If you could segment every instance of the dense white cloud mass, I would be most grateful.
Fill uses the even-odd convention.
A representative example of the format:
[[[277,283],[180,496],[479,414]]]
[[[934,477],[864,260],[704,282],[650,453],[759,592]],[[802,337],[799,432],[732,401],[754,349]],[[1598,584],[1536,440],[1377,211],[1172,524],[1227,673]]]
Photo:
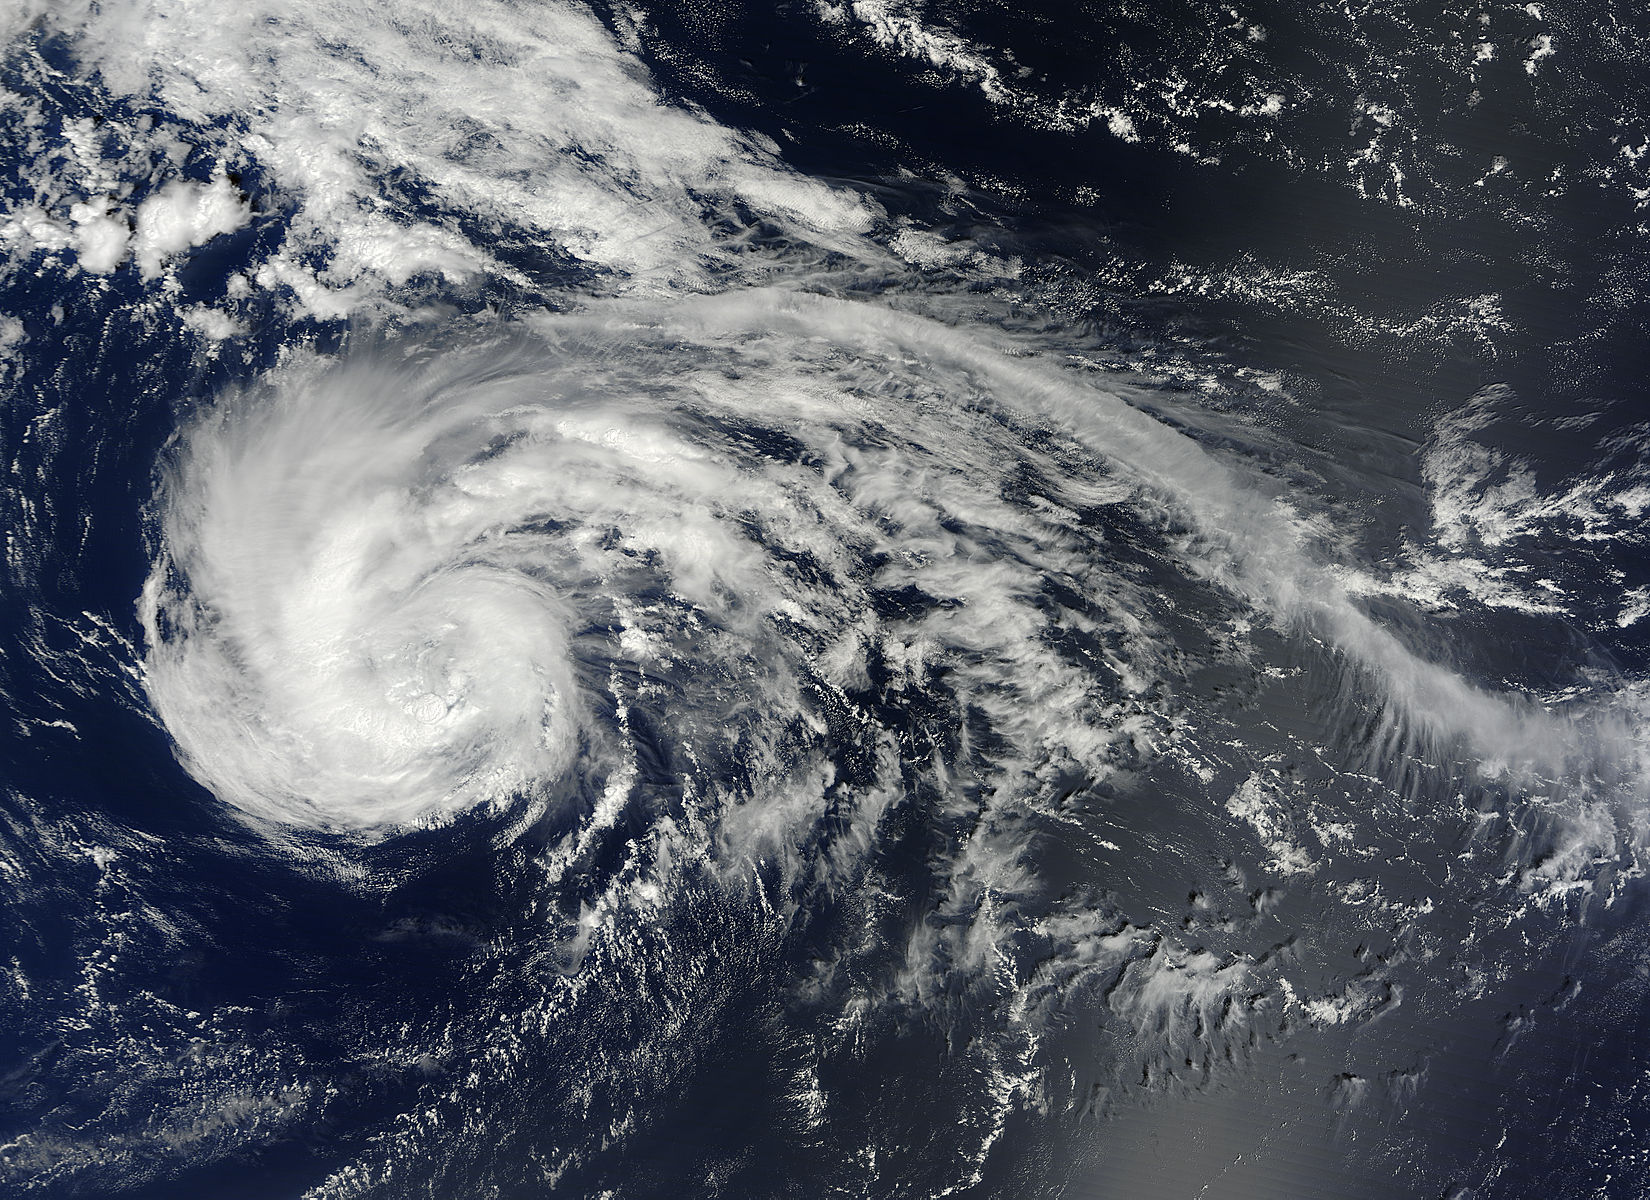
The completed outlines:
[[[578,315],[534,320],[530,334],[439,353],[414,366],[371,355],[340,369],[298,359],[192,426],[163,493],[163,554],[145,597],[150,693],[197,776],[219,795],[260,816],[361,829],[554,791],[580,754],[600,755],[581,716],[617,661],[644,672],[694,660],[742,682],[729,694],[660,695],[657,718],[781,738],[810,720],[804,677],[852,690],[872,656],[920,680],[936,669],[980,679],[961,691],[998,739],[993,784],[1008,795],[1068,769],[1101,778],[1116,744],[1153,720],[1136,699],[1164,681],[1157,643],[1084,513],[1122,503],[1165,530],[1190,577],[1206,577],[1281,628],[1326,638],[1388,697],[1393,736],[1462,738],[1496,770],[1555,772],[1583,749],[1584,731],[1533,706],[1484,692],[1414,654],[1360,609],[1298,515],[1237,462],[1224,462],[1084,372],[1037,360],[1030,344],[865,302],[768,289],[684,302],[597,302]],[[915,589],[926,609],[920,620],[879,617],[868,589]],[[1073,654],[1061,635],[1102,629],[1115,649]],[[1051,590],[1082,602],[1050,607]]]
[[[587,9],[570,4],[537,4],[529,22],[506,0],[459,6],[439,3],[314,5],[271,0],[227,7],[198,0],[149,0],[145,4],[56,4],[39,17],[115,95],[166,113],[165,122],[117,127],[132,146],[129,158],[182,156],[181,133],[231,166],[255,167],[286,214],[286,237],[252,271],[259,285],[289,293],[300,308],[324,319],[378,306],[385,291],[426,273],[458,282],[488,274],[521,280],[490,243],[527,240],[608,275],[610,287],[700,287],[737,252],[703,218],[743,204],[788,231],[826,246],[859,246],[878,209],[869,200],[804,179],[781,166],[765,139],[740,134],[658,96],[643,71]],[[221,177],[206,186],[175,180],[150,195],[138,212],[134,254],[146,277],[159,273],[164,257],[243,224],[245,215]],[[77,240],[86,270],[107,273],[124,254],[124,241],[88,209]],[[9,240],[50,249],[67,214],[15,212]],[[59,186],[94,191],[111,183],[94,153],[71,165],[41,156],[42,176],[69,172]]]

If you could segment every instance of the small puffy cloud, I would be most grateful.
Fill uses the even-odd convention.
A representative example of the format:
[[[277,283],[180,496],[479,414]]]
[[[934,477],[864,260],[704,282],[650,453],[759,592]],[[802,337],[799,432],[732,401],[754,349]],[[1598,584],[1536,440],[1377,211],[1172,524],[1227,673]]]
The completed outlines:
[[[113,272],[126,256],[130,234],[125,214],[105,199],[94,199],[71,206],[70,216],[75,226],[73,241],[82,268],[90,273],[105,274]]]
[[[220,169],[206,184],[179,180],[169,183],[143,201],[137,212],[137,229],[132,248],[137,265],[146,279],[156,279],[166,258],[243,227],[250,220],[250,208],[243,196]]]

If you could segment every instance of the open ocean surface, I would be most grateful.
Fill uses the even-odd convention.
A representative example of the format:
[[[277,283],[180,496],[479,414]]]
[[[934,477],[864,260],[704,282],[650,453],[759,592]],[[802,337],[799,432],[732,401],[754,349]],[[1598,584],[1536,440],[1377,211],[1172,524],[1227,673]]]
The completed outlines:
[[[809,0],[763,6],[498,0],[7,0],[0,8],[0,531],[0,1195],[135,1200],[647,1198],[1624,1198],[1650,1195],[1650,526],[1650,11],[1630,4],[1140,3],[1045,5]]]

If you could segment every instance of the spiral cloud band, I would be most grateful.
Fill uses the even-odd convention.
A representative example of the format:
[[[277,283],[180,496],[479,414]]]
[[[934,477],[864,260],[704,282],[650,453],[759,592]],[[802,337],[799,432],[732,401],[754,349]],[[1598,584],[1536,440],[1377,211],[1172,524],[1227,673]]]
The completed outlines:
[[[1273,618],[1328,634],[1348,658],[1378,673],[1413,721],[1480,739],[1482,753],[1563,753],[1561,729],[1416,658],[1363,614],[1310,555],[1289,511],[1197,445],[1076,372],[1040,365],[941,322],[869,303],[765,291],[690,304],[619,304],[541,321],[531,335],[458,351],[362,355],[348,368],[288,365],[256,389],[227,399],[187,431],[164,484],[161,552],[140,606],[150,642],[147,690],[191,771],[217,795],[258,818],[361,831],[549,796],[633,770],[625,723],[636,708],[674,756],[716,754],[784,776],[822,749],[820,688],[846,698],[865,689],[873,667],[889,689],[943,680],[965,713],[957,728],[988,738],[991,786],[1017,792],[1070,770],[1102,778],[1163,710],[1151,698],[1159,671],[1148,603],[1102,547],[1105,511],[1127,511],[1181,543],[1189,574],[1209,576]]]
[[[1138,616],[1104,610],[1122,588],[1090,577],[1058,475],[1024,448],[1000,414],[945,395],[982,396],[967,362],[920,363],[855,305],[768,296],[685,309],[609,310],[547,322],[534,338],[391,366],[383,355],[345,369],[287,368],[260,388],[229,399],[189,430],[163,485],[162,551],[141,605],[151,646],[146,686],[191,771],[217,795],[258,817],[347,830],[439,818],[476,806],[548,795],[581,759],[580,775],[619,771],[613,672],[635,680],[651,722],[679,752],[798,762],[820,706],[804,692],[863,688],[868,659],[917,684],[940,668],[991,680],[970,697],[1030,768],[1056,744],[1102,768],[1106,698],[1076,657],[1046,637],[1064,619],[1041,598],[1058,578],[1119,638],[1132,640]],[[1145,648],[1121,654],[1101,647],[1120,696],[1141,689]],[[1048,478],[1025,496],[1004,495],[994,469],[1006,455]]]

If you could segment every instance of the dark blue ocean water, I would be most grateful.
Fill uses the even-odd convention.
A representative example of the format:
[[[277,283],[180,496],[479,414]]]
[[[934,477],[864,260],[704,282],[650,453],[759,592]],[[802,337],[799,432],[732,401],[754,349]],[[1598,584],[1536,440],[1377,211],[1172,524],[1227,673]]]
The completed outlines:
[[[1,1192],[91,1197],[1636,1196],[1645,1192],[1645,793],[1638,715],[1647,644],[1639,90],[1643,17],[1624,10],[1152,6],[791,5],[768,9],[364,6],[346,15],[270,0],[234,27],[187,4],[27,13],[5,25],[0,295],[7,572],[0,592]],[[565,663],[545,711],[579,714],[562,767],[511,774],[561,737],[553,715],[520,736],[511,701]],[[133,250],[98,272],[81,205],[102,196]],[[427,746],[396,723],[435,699],[472,724]],[[236,201],[227,233],[173,200],[223,177]],[[412,824],[371,820],[371,804],[427,801]],[[144,589],[173,589],[146,625]]]

